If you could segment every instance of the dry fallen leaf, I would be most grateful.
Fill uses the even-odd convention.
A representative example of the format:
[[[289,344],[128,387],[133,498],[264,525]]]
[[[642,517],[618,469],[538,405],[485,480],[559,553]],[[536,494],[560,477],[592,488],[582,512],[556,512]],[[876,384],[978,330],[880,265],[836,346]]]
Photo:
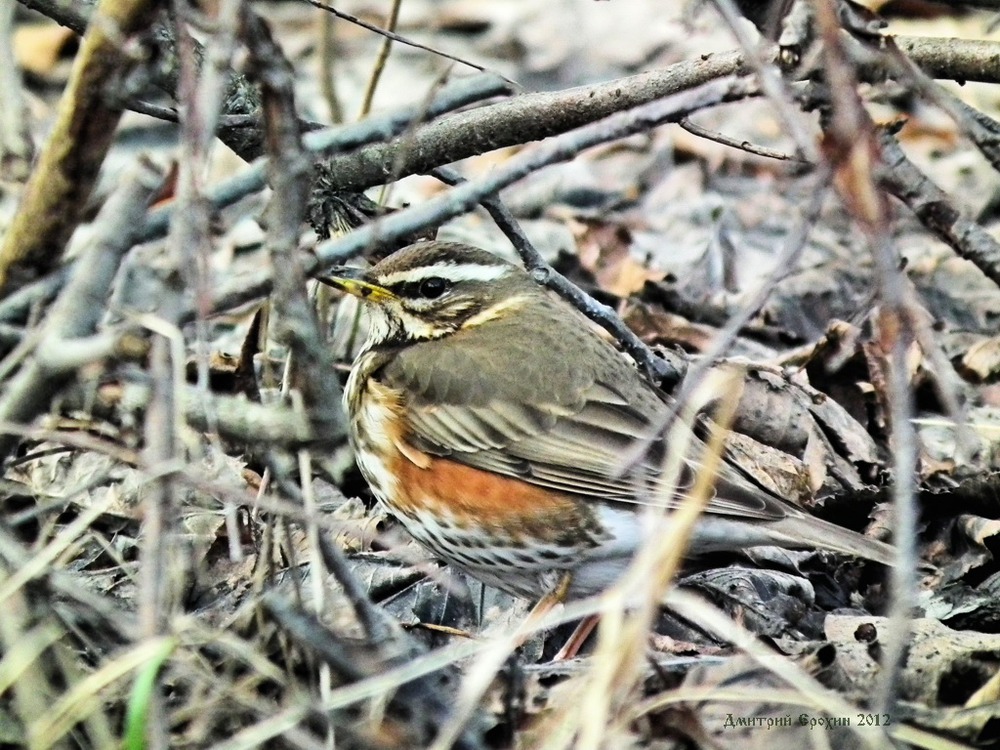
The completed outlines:
[[[73,31],[60,25],[45,23],[19,25],[13,35],[12,45],[15,59],[18,65],[26,71],[39,76],[51,75],[58,62],[72,52],[71,42],[77,39]]]
[[[639,262],[631,252],[632,238],[628,228],[621,224],[606,222],[579,222],[577,234],[578,255],[581,266],[593,274],[600,288],[617,296],[625,298],[641,290],[647,281],[658,281],[664,279],[664,273]]]
[[[1000,376],[1000,337],[992,336],[981,340],[971,345],[956,365],[956,369],[964,378],[974,383],[992,383]]]

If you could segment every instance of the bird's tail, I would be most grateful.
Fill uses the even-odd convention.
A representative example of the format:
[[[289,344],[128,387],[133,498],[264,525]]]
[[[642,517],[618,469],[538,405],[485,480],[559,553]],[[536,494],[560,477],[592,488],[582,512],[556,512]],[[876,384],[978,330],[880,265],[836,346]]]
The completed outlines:
[[[828,550],[846,555],[860,557],[889,566],[895,565],[895,551],[892,545],[872,539],[854,531],[804,513],[791,513],[783,519],[772,524],[771,532],[787,538],[787,546],[801,549],[814,547]]]

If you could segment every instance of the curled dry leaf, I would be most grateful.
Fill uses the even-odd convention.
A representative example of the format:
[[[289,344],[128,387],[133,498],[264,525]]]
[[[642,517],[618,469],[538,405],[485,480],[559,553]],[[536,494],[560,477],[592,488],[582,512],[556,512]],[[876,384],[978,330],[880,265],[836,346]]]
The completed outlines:
[[[985,548],[987,540],[1000,534],[1000,520],[979,517],[963,513],[956,521],[956,525],[966,538]]]
[[[960,581],[971,571],[977,571],[994,560],[994,555],[990,548],[996,548],[1000,531],[1000,520],[967,513],[962,514],[931,526],[933,537],[927,545],[929,559],[940,566],[943,580],[950,583]],[[965,604],[965,612],[974,612],[982,607],[978,596],[971,594]],[[942,600],[949,601],[954,595],[955,591],[941,592]],[[942,619],[955,613],[950,603],[949,610],[941,614]]]
[[[623,319],[627,326],[649,346],[680,347],[689,352],[700,352],[709,348],[716,331],[710,326],[693,323],[683,316],[668,312],[661,307],[647,304],[643,302],[630,302],[624,313]]]
[[[932,488],[952,487],[957,483],[975,482],[1000,470],[1000,410],[995,407],[979,407],[968,410],[965,421],[960,428],[948,417],[924,417],[915,421],[921,446],[921,475],[924,480],[933,480]]]
[[[649,267],[635,258],[630,251],[632,243],[631,233],[625,225],[606,222],[589,222],[578,222],[577,240],[579,259],[582,267],[592,273],[601,289],[622,298],[626,298],[642,289],[647,281],[658,281],[664,279],[664,273]]]
[[[983,338],[972,344],[964,354],[954,362],[957,372],[970,382],[979,384],[986,383],[993,383],[1000,379],[1000,337],[993,336]]]
[[[788,498],[810,498],[818,493],[827,494],[863,490],[875,480],[875,471],[881,464],[876,444],[866,429],[835,401],[815,389],[788,377],[782,372],[762,366],[741,365],[744,370],[743,389],[733,428],[750,442],[734,435],[728,448],[735,459],[756,477],[762,474],[771,478],[763,482],[774,491]]]

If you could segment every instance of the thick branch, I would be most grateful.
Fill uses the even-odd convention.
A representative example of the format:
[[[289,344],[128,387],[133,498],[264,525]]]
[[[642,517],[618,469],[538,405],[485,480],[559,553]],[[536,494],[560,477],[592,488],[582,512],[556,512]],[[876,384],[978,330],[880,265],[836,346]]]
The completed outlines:
[[[109,83],[120,75],[128,61],[121,40],[149,24],[157,4],[154,0],[103,0],[97,10],[102,22],[91,25],[75,61],[71,78],[61,101],[55,126],[26,189],[21,205],[0,246],[0,290],[5,286],[14,266],[27,266],[43,273],[58,265],[65,244],[77,225],[102,163],[112,141],[122,107],[107,91]]]
[[[950,197],[927,177],[905,154],[894,137],[888,133],[883,133],[880,142],[884,163],[877,176],[882,187],[906,204],[925,227],[945,242],[961,257],[971,262],[996,284],[1000,286],[1000,244],[979,224],[963,216]]]
[[[330,169],[340,177],[339,190],[362,190],[383,183],[389,178],[424,173],[442,165],[500,148],[521,144],[559,134],[622,110],[682,91],[724,76],[749,72],[742,52],[733,51],[713,55],[609,82],[562,91],[528,94],[494,105],[451,116],[420,128],[411,136],[369,146],[352,153],[334,157],[329,161]],[[1000,81],[1000,44],[976,40],[899,37],[896,43],[931,77],[961,80]]]
[[[557,135],[616,113],[733,74],[744,73],[742,54],[729,52],[679,63],[663,70],[656,70],[596,85],[579,87],[563,91],[527,94],[500,103],[443,118],[387,143],[372,144],[355,152],[333,157],[328,163],[332,174],[338,174],[338,190],[365,190],[392,178],[427,172],[442,165],[505,147],[519,145]]]
[[[967,81],[1000,82],[1000,49],[996,42],[984,40],[947,38],[898,36],[894,38],[897,45],[929,76],[936,79],[949,79],[963,82]]]
[[[271,36],[267,26],[254,14],[244,11],[244,40],[251,52],[250,69],[261,86],[265,127],[265,144],[268,155],[268,174],[273,193],[268,211],[267,248],[273,271],[277,339],[288,348],[293,360],[293,381],[301,391],[314,426],[325,437],[333,439],[343,434],[344,426],[340,407],[340,388],[334,375],[330,352],[325,343],[306,292],[306,276],[299,261],[298,240],[308,195],[308,180],[311,163],[302,144],[297,124],[293,91],[294,71]]]

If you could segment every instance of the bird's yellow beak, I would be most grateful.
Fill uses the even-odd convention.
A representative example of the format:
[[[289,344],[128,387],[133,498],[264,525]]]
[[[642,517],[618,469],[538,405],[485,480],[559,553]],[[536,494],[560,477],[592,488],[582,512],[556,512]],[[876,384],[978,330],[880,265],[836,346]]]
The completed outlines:
[[[345,266],[334,267],[327,275],[315,277],[322,283],[355,296],[363,300],[379,303],[397,299],[396,295],[387,289],[363,279],[364,269]]]

